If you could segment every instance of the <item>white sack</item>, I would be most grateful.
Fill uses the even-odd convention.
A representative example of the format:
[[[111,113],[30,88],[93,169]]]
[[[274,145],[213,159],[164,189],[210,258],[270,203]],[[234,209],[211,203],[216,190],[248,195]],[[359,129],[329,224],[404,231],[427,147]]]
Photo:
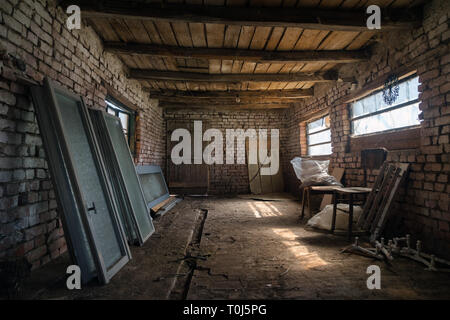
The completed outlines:
[[[307,225],[316,228],[320,229],[331,230],[332,219],[333,211],[333,205],[327,205],[323,210],[318,213],[308,220]],[[336,225],[336,230],[348,230],[349,206],[348,204],[337,204]],[[356,223],[360,216],[362,212],[362,208],[359,206],[353,206],[353,223]]]
[[[300,157],[296,157],[290,161],[297,177],[302,183],[300,189],[308,186],[319,186],[323,185],[326,186],[333,185],[338,186],[342,186],[334,177],[328,174],[329,160],[319,160],[305,159]]]

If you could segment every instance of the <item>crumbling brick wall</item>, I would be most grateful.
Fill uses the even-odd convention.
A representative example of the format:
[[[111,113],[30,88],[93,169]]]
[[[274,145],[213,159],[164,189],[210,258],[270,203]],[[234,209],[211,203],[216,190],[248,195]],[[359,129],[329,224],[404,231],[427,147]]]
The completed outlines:
[[[423,241],[426,249],[442,256],[450,257],[450,186],[449,182],[450,168],[450,146],[449,142],[450,126],[450,58],[449,41],[450,35],[449,22],[450,2],[442,0],[435,0],[425,5],[423,26],[409,32],[382,33],[377,44],[372,46],[373,55],[369,62],[356,65],[345,66],[340,69],[340,75],[354,76],[357,81],[357,89],[361,89],[375,80],[384,77],[402,67],[409,66],[416,69],[420,80],[420,108],[423,112],[424,120],[421,125],[420,138],[417,148],[401,150],[389,151],[387,160],[391,162],[409,162],[411,167],[407,185],[400,193],[393,215],[396,219],[395,229],[390,231],[397,236],[409,232],[415,238]],[[364,171],[361,165],[361,152],[353,152],[349,146],[351,141],[349,105],[338,101],[352,92],[352,85],[347,83],[328,87],[317,86],[318,95],[299,104],[287,111],[289,123],[287,132],[291,135],[287,138],[287,157],[291,158],[300,154],[299,130],[299,120],[306,114],[320,110],[330,110],[333,154],[330,156],[332,165],[346,168],[344,180],[347,185],[362,185],[364,180]],[[291,169],[288,173],[291,177],[290,190],[297,192],[294,174]],[[368,185],[372,183],[378,171],[368,171]],[[386,139],[384,135],[380,134],[379,139]]]
[[[164,165],[165,150],[164,123],[161,109],[151,102],[139,83],[126,78],[122,62],[114,56],[103,51],[101,42],[91,27],[83,25],[81,30],[68,31],[65,20],[67,16],[61,8],[54,7],[53,2],[34,0],[15,1],[9,0],[1,0],[0,5],[0,49],[2,53],[0,64],[0,258],[11,257],[25,257],[35,268],[57,257],[67,250],[54,193],[50,179],[43,146],[27,86],[19,80],[16,68],[23,62],[25,69],[23,74],[38,82],[46,76],[63,86],[83,96],[88,106],[102,109],[106,107],[104,100],[107,93],[106,85],[112,87],[140,109],[137,131],[138,149],[137,162]]]
[[[283,111],[278,109],[268,110],[260,110],[218,111],[193,109],[191,110],[184,110],[168,109],[164,112],[166,121],[175,120],[192,124],[194,120],[200,120],[207,124],[207,128],[213,128],[221,130],[224,139],[223,144],[225,150],[226,144],[226,129],[243,129],[244,131],[248,129],[267,129],[270,140],[270,129],[280,129],[280,163],[283,162],[283,147],[285,144],[285,115]],[[209,181],[208,194],[241,194],[250,192],[249,185],[248,168],[247,164],[225,164],[219,164],[209,165]],[[167,150],[168,158],[170,162],[170,156],[171,150]],[[237,143],[235,143],[235,157],[236,153]],[[206,131],[206,124],[202,130]],[[224,163],[226,158],[224,152]]]

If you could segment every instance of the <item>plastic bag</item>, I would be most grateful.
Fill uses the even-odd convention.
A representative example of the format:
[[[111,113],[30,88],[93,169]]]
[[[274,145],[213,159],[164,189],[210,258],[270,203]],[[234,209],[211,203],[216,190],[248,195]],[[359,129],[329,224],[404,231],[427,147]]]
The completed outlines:
[[[329,160],[319,160],[305,159],[297,157],[290,161],[297,177],[302,183],[300,187],[301,188],[314,185],[317,186],[323,185],[326,186],[343,186],[334,177],[328,174]]]
[[[327,205],[323,210],[318,213],[308,220],[307,225],[308,226],[320,229],[329,230],[331,229],[333,209],[333,205]],[[336,223],[335,228],[338,230],[347,230],[348,226],[349,212],[349,204],[337,204]],[[353,206],[353,223],[357,222],[362,212],[362,208],[359,206]]]

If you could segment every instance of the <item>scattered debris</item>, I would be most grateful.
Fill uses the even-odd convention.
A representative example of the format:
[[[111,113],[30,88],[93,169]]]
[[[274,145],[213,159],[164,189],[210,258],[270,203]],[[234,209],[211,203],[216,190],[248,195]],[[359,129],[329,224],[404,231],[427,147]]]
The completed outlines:
[[[439,268],[435,265],[440,264],[446,265],[450,267],[450,261],[439,258],[432,254],[422,253],[422,243],[419,239],[416,243],[416,249],[412,249],[410,243],[410,235],[406,235],[405,237],[399,238],[392,238],[386,245],[383,238],[379,241],[374,241],[374,247],[370,248],[364,248],[359,245],[359,238],[355,236],[355,242],[348,247],[341,250],[341,253],[346,252],[357,253],[380,260],[386,260],[393,261],[394,257],[393,254],[411,259],[421,263],[428,267],[424,270],[444,272],[450,272],[450,268]],[[406,245],[405,247],[399,246],[403,241]]]

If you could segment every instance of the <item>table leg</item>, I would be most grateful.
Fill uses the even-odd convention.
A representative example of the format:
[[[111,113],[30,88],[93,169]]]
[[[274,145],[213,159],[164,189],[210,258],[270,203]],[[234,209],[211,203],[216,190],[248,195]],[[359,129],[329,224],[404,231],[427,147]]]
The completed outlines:
[[[304,217],[305,204],[305,200],[306,196],[305,198],[306,189],[304,188],[302,191],[302,206],[301,219],[305,218]]]
[[[352,237],[352,233],[353,215],[353,194],[349,194],[349,214],[348,231],[348,238],[350,242]]]
[[[308,212],[310,218],[312,215],[311,211],[310,198],[311,191],[312,190],[308,189],[307,196]]]
[[[334,233],[336,221],[337,207],[337,194],[334,192],[332,196],[333,202],[333,213],[332,220],[331,233]]]

